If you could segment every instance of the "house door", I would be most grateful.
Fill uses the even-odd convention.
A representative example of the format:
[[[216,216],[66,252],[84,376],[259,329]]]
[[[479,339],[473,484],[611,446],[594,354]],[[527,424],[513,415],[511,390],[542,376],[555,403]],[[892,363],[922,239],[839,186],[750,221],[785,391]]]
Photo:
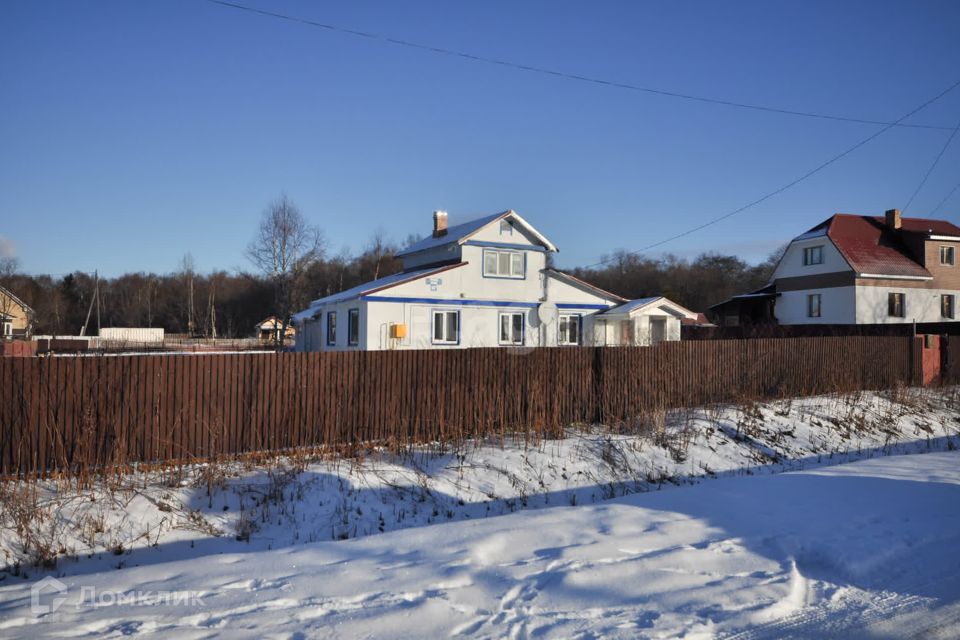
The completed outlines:
[[[660,317],[650,317],[651,337],[651,344],[654,345],[666,340],[666,318]]]

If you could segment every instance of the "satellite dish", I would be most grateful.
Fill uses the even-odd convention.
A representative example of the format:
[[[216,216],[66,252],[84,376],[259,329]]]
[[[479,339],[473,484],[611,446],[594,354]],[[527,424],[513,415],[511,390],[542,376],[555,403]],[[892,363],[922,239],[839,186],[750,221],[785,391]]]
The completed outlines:
[[[558,310],[556,304],[549,302],[545,302],[538,305],[537,312],[540,322],[546,325],[550,325],[556,321],[558,316]]]

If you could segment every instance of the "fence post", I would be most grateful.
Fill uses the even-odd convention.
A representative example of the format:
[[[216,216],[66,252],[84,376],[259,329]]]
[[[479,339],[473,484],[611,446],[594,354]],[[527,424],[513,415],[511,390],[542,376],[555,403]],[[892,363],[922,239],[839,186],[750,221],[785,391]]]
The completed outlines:
[[[595,424],[603,424],[604,417],[603,404],[603,392],[604,388],[603,373],[603,347],[593,347],[594,352],[593,363],[593,400],[594,406],[592,411]]]
[[[923,342],[924,338],[922,336],[914,335],[910,339],[910,351],[911,369],[910,374],[911,386],[924,386],[924,376],[923,355],[924,347]]]

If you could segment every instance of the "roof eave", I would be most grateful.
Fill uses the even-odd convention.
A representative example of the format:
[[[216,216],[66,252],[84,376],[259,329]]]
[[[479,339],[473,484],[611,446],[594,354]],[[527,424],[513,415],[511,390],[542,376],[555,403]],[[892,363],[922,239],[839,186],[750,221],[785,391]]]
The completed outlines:
[[[914,275],[894,274],[872,273],[857,273],[856,278],[877,279],[892,279],[911,280],[926,281],[933,280],[933,275]]]
[[[582,280],[570,274],[558,270],[554,268],[546,268],[542,271],[548,275],[554,275],[561,279],[566,279],[567,281],[595,292],[601,297],[608,299],[614,302],[624,303],[629,302],[629,300],[611,292],[602,289],[596,286]]]

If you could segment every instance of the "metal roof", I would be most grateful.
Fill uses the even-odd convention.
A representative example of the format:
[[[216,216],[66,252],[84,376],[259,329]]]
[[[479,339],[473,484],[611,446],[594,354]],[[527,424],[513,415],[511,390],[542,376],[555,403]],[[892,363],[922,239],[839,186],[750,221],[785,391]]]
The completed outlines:
[[[341,292],[312,301],[307,309],[292,315],[293,320],[298,323],[310,318],[325,305],[333,304],[359,298],[364,295],[399,285],[407,282],[469,264],[463,262],[450,265],[425,267],[402,272],[359,285]]]
[[[531,235],[548,250],[555,252],[559,249],[548,240],[531,225],[514,211],[508,210],[450,226],[445,234],[439,237],[430,236],[417,242],[397,253],[397,258],[449,245],[462,244],[486,226],[502,219],[509,218]]]
[[[855,272],[895,276],[932,277],[929,271],[916,261],[901,239],[902,233],[928,233],[928,229],[947,235],[960,235],[960,230],[953,225],[942,221],[904,218],[899,232],[886,226],[884,218],[845,214],[836,214],[817,227],[825,226],[828,236]]]
[[[663,307],[667,307],[679,315],[690,318],[696,318],[698,314],[687,309],[663,296],[655,296],[632,300],[618,306],[606,310],[597,315],[603,316],[606,315],[626,315],[650,306]]]

